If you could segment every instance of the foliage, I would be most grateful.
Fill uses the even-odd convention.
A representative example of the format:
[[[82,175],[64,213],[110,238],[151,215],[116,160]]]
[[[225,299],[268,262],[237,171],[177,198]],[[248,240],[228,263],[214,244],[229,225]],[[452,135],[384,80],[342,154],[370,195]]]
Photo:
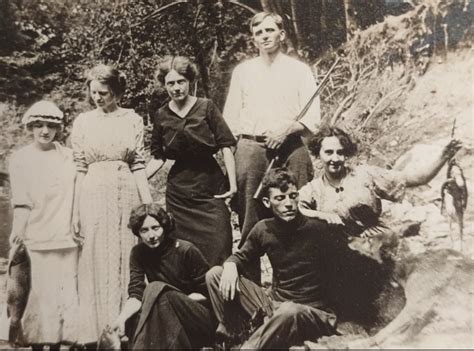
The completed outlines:
[[[31,141],[31,138],[23,127],[19,127],[19,121],[15,118],[18,112],[14,106],[0,102],[0,171],[5,171],[6,167],[5,161],[7,156],[13,149],[19,145],[24,145]]]
[[[168,54],[190,56],[198,65],[201,76],[195,88],[197,95],[210,97],[222,108],[232,68],[241,60],[255,53],[248,30],[249,11],[226,0],[173,1],[169,0],[116,0],[112,2],[103,0],[0,0],[0,8],[4,15],[0,21],[0,38],[7,38],[0,54],[0,96],[0,101],[12,104],[8,114],[10,123],[17,123],[26,107],[40,98],[50,98],[58,104],[70,121],[81,111],[90,108],[85,98],[84,83],[84,71],[99,62],[115,65],[126,73],[128,86],[121,104],[135,109],[147,122],[166,97],[154,80],[155,65],[158,58]],[[349,111],[360,83],[369,76],[375,66],[379,70],[407,64],[410,68],[421,64],[427,65],[433,49],[423,49],[437,34],[430,22],[439,6],[424,6],[426,16],[420,20],[406,18],[404,23],[378,25],[382,34],[376,35],[356,33],[355,38],[346,44],[347,58],[322,95],[324,114],[335,120],[344,115],[364,116],[364,107]],[[288,19],[293,15],[298,19],[298,27],[304,39],[297,48],[298,55],[311,62],[321,51],[341,42],[340,32],[343,28],[343,2],[304,0],[297,2],[242,0],[243,4],[257,9],[272,4]],[[321,56],[318,66],[320,76],[330,64],[331,50],[327,56]],[[431,0],[431,3],[459,3],[455,0]],[[450,17],[444,8],[438,12]],[[372,97],[365,100],[375,104]],[[165,10],[158,12],[163,6],[168,6]],[[421,31],[421,35],[412,35]]]
[[[155,65],[158,58],[168,54],[178,54],[190,56],[197,62],[201,72],[201,78],[197,87],[197,95],[211,97],[222,106],[232,66],[252,52],[246,22],[249,12],[240,7],[211,1],[182,3],[154,17],[148,16],[171,1],[103,1],[41,0],[37,1],[3,0],[0,5],[7,10],[4,23],[0,21],[0,36],[12,37],[10,50],[0,57],[0,102],[6,102],[14,106],[11,113],[17,113],[11,121],[19,121],[21,115],[27,106],[42,98],[50,98],[58,104],[70,121],[82,110],[91,108],[85,101],[84,82],[84,72],[95,64],[101,62],[116,66],[127,75],[127,89],[121,104],[133,108],[149,122],[150,117],[165,100],[166,96],[156,85],[154,78]]]
[[[212,97],[219,103],[223,102],[228,76],[233,65],[252,52],[246,24],[249,14],[243,8],[217,2],[192,2],[173,7],[154,18],[142,19],[170,1],[116,1],[113,6],[104,1],[16,1],[9,2],[18,25],[15,31],[26,38],[9,57],[0,58],[0,70],[3,74],[4,88],[0,88],[0,100],[16,100],[21,104],[29,104],[48,93],[66,89],[73,94],[63,97],[67,99],[83,98],[79,92],[84,78],[83,70],[99,62],[115,65],[126,73],[128,80],[128,89],[123,99],[123,104],[134,108],[145,117],[149,117],[164,100],[163,94],[158,91],[153,78],[157,58],[167,54],[179,54],[189,56],[196,60],[201,72],[198,94]],[[8,29],[3,29],[4,35]]]
[[[372,147],[377,139],[385,134],[380,126],[395,125],[396,121],[393,117],[399,115],[399,109],[407,95],[416,84],[418,77],[424,74],[433,61],[442,62],[447,60],[448,49],[452,50],[464,45],[470,45],[468,40],[462,40],[473,31],[473,17],[474,9],[472,5],[465,7],[464,1],[454,0],[424,1],[408,13],[395,17],[389,17],[382,23],[373,26],[364,31],[357,32],[353,38],[342,46],[342,50],[329,52],[318,62],[318,68],[324,72],[332,63],[336,55],[342,54],[342,60],[331,79],[331,83],[322,92],[324,122],[331,124],[336,124],[350,131],[359,141],[364,153],[378,159],[382,165],[390,163],[383,155]]]

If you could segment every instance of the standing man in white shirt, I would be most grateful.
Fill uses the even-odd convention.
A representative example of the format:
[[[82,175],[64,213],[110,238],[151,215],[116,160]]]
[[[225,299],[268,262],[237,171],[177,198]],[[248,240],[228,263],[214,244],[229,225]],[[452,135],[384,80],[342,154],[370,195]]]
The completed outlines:
[[[281,16],[273,13],[262,12],[255,15],[251,20],[250,27],[255,44],[259,50],[259,56],[241,63],[234,69],[228,95],[223,113],[225,119],[234,134],[239,138],[235,155],[238,188],[237,201],[237,209],[242,237],[239,246],[243,245],[249,232],[258,221],[271,216],[258,200],[252,199],[272,157],[278,154],[279,160],[277,166],[285,166],[295,174],[298,189],[313,178],[313,169],[308,152],[301,139],[303,132],[314,132],[320,121],[320,98],[316,98],[307,112],[298,122],[294,120],[308,102],[317,88],[311,69],[305,64],[281,52],[281,48],[286,36]],[[247,271],[246,275],[255,282],[260,282],[260,264],[256,260]]]

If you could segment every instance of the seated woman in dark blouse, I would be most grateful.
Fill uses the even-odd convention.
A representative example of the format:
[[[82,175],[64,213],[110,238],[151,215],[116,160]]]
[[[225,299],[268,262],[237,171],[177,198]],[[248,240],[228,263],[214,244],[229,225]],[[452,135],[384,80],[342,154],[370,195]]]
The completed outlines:
[[[156,204],[144,204],[132,209],[129,226],[134,234],[143,241],[132,248],[130,258],[130,280],[128,290],[128,299],[118,318],[112,326],[114,330],[119,329],[121,335],[125,334],[125,322],[140,309],[140,314],[132,342],[133,349],[184,349],[197,348],[211,344],[216,324],[211,311],[201,303],[208,294],[205,282],[205,275],[210,267],[199,250],[190,242],[171,238],[169,234],[175,225],[171,216]]]
[[[222,264],[231,253],[232,247],[232,231],[229,211],[224,200],[233,196],[237,191],[234,156],[231,150],[236,141],[215,104],[210,100],[189,95],[190,86],[197,78],[197,68],[186,56],[165,57],[158,65],[157,78],[160,85],[164,86],[171,100],[160,108],[154,116],[151,146],[153,157],[147,166],[146,171],[148,178],[152,177],[163,165],[168,158],[175,161],[167,177],[166,194],[166,207],[176,220],[176,238],[188,240],[197,246],[211,266]],[[213,155],[221,151],[227,176],[224,175]]]

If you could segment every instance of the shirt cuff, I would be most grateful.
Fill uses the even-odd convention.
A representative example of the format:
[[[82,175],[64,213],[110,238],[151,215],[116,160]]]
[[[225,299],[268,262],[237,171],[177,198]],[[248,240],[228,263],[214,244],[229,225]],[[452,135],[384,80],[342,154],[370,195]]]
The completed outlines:
[[[130,165],[130,170],[133,172],[140,170],[145,169],[145,164],[142,162],[138,162],[140,163],[134,163]]]

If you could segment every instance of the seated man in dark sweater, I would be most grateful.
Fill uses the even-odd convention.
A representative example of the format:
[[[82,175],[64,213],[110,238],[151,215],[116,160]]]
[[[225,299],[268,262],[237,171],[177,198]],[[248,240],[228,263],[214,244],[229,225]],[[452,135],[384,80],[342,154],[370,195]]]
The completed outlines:
[[[132,248],[130,258],[130,280],[128,288],[128,298],[119,316],[111,328],[119,330],[123,336],[125,332],[125,324],[128,319],[140,310],[140,314],[132,342],[132,349],[193,349],[212,344],[216,323],[211,309],[204,306],[201,302],[208,295],[204,276],[210,267],[199,250],[190,242],[171,238],[169,234],[174,228],[174,221],[165,211],[156,204],[143,204],[132,210],[129,226],[134,234],[143,240]]]
[[[302,216],[297,210],[298,193],[294,176],[284,168],[270,171],[263,181],[263,204],[273,211],[274,218],[259,221],[251,231],[243,247],[227,259],[223,266],[213,267],[206,275],[206,281],[214,311],[220,323],[218,332],[228,336],[238,333],[239,327],[236,323],[236,316],[244,314],[253,316],[260,310],[265,316],[263,323],[242,346],[242,349],[287,348],[293,345],[301,345],[304,340],[315,340],[324,335],[333,335],[336,331],[336,317],[329,307],[325,293],[324,284],[327,265],[328,246],[330,242],[329,228],[326,222]],[[246,263],[264,255],[268,254],[273,270],[273,279],[271,288],[267,291],[239,274]]]

